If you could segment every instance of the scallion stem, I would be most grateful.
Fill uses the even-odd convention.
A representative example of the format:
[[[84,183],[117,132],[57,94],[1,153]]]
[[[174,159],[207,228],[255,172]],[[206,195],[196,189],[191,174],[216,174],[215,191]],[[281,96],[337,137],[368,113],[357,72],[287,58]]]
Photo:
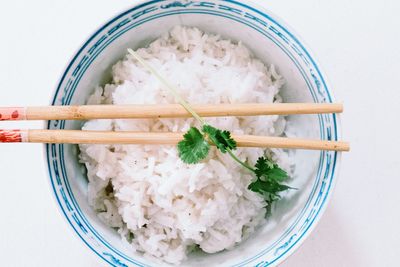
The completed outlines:
[[[231,149],[227,148],[227,151],[232,158],[241,165],[245,168],[252,172],[255,172],[255,170],[249,165],[242,161],[238,158],[237,157],[232,151]]]

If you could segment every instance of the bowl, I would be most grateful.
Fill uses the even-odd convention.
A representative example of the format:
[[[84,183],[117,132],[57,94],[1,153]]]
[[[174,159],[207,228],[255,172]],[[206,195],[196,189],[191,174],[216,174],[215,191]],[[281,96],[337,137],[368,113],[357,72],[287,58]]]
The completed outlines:
[[[155,0],[138,3],[132,8],[118,15],[103,25],[85,42],[72,59],[63,74],[53,96],[52,105],[83,105],[96,86],[106,83],[110,78],[111,66],[124,56],[127,48],[138,48],[144,46],[177,24],[197,27],[207,32],[217,33],[227,38],[242,42],[251,49],[256,56],[264,62],[274,64],[279,72],[287,80],[281,92],[285,102],[333,102],[333,96],[317,63],[295,33],[272,13],[245,1],[224,0],[190,1]],[[215,254],[193,254],[182,266],[254,266],[261,267],[279,264],[299,247],[313,229],[325,210],[337,177],[341,153],[336,152],[297,150],[294,154],[296,169],[290,185],[299,189],[288,193],[278,202],[269,222],[249,238],[233,249]],[[102,223],[88,204],[87,199],[87,180],[84,173],[84,167],[79,163],[77,145],[49,144],[44,146],[51,188],[61,212],[75,233],[97,257],[112,266],[160,266],[160,264],[143,257],[140,253],[133,252],[124,246],[117,232]],[[302,115],[288,117],[288,129],[299,137],[329,140],[340,140],[340,124],[338,116],[334,114]],[[47,129],[80,129],[81,121],[60,121],[47,121]]]

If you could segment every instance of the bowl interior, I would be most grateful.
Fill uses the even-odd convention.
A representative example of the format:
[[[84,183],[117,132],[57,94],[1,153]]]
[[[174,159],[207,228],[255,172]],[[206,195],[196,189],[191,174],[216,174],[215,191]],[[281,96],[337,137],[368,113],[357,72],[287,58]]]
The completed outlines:
[[[217,33],[227,38],[243,42],[260,59],[265,63],[275,65],[279,73],[285,77],[286,83],[281,91],[285,102],[331,102],[332,98],[316,65],[300,42],[283,26],[268,14],[234,1],[185,2],[167,1],[153,1],[139,5],[115,18],[95,33],[77,54],[66,71],[55,94],[53,104],[58,105],[84,104],[96,86],[102,85],[110,80],[111,66],[124,56],[127,48],[137,48],[145,46],[150,42],[176,25],[194,26],[210,33]],[[268,224],[263,227],[249,239],[232,250],[210,255],[200,253],[192,255],[185,264],[192,266],[203,266],[207,264],[231,266],[262,266],[281,261],[301,242],[320,216],[330,193],[339,154],[332,152],[297,150],[293,152],[296,164],[295,174],[290,184],[300,190],[289,192],[278,204]],[[160,266],[127,249],[116,232],[103,224],[98,218],[87,202],[87,179],[84,173],[84,167],[78,163],[77,146],[71,145],[46,145],[51,184],[60,208],[75,231],[88,246],[103,259],[112,264],[122,266]],[[287,132],[302,138],[325,139],[338,139],[338,126],[335,115],[305,115],[288,117]],[[81,121],[48,121],[48,129],[80,129]]]

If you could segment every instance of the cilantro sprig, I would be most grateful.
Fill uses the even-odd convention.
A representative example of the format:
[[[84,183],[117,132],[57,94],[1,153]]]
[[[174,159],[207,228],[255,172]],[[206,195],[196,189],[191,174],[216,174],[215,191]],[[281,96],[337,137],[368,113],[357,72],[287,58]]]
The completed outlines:
[[[210,151],[210,144],[215,145],[218,150],[222,153],[227,153],[239,164],[255,175],[255,179],[249,184],[248,189],[263,196],[267,204],[267,216],[271,211],[271,204],[280,198],[280,193],[289,189],[294,189],[282,183],[288,179],[288,174],[275,163],[269,159],[264,157],[259,157],[253,168],[248,162],[240,160],[233,152],[237,147],[237,143],[231,136],[229,131],[216,128],[206,123],[179,94],[176,89],[134,51],[128,48],[128,52],[155,76],[156,76],[163,85],[169,89],[176,99],[201,125],[200,129],[196,127],[191,127],[183,136],[183,140],[178,143],[177,147],[180,159],[187,164],[195,164],[205,159]]]
[[[290,177],[287,172],[280,168],[279,165],[264,157],[260,157],[256,162],[254,172],[257,178],[256,180],[251,183],[248,187],[249,190],[256,192],[264,196],[265,199],[268,204],[267,207],[267,214],[268,216],[271,212],[272,203],[280,198],[279,193],[293,188],[282,183]]]
[[[230,135],[230,131],[223,131],[212,126],[208,124],[204,124],[200,131],[197,127],[192,127],[183,135],[183,140],[179,142],[177,146],[180,158],[184,162],[189,164],[193,164],[197,163],[206,158],[210,148],[210,143],[214,144],[222,153],[226,153],[228,150],[232,150],[236,149],[236,142]]]

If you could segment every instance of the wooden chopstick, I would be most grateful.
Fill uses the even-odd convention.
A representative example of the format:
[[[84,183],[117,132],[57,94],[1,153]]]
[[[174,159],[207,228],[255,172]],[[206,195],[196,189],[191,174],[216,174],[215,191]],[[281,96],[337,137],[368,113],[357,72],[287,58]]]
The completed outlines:
[[[71,106],[53,106],[31,107],[0,107],[0,120],[78,120],[101,119],[127,119],[150,118],[163,118],[186,117],[192,117],[180,104],[165,104],[149,105],[139,104],[137,105],[93,105]],[[343,110],[343,105],[339,103],[279,103],[273,104],[251,103],[245,104],[212,104],[192,105],[194,110],[202,117],[229,116],[246,116],[269,115],[311,114],[330,113],[341,113]]]
[[[132,132],[122,131],[118,132],[106,131],[92,131],[70,130],[0,130],[0,142],[18,142],[41,143],[54,143],[77,144],[122,144],[173,145],[182,140],[183,133],[161,132]],[[258,136],[250,135],[232,135],[239,147],[261,147],[276,148],[299,149],[320,150],[349,151],[350,148],[348,143],[339,141],[315,140],[277,137]]]

